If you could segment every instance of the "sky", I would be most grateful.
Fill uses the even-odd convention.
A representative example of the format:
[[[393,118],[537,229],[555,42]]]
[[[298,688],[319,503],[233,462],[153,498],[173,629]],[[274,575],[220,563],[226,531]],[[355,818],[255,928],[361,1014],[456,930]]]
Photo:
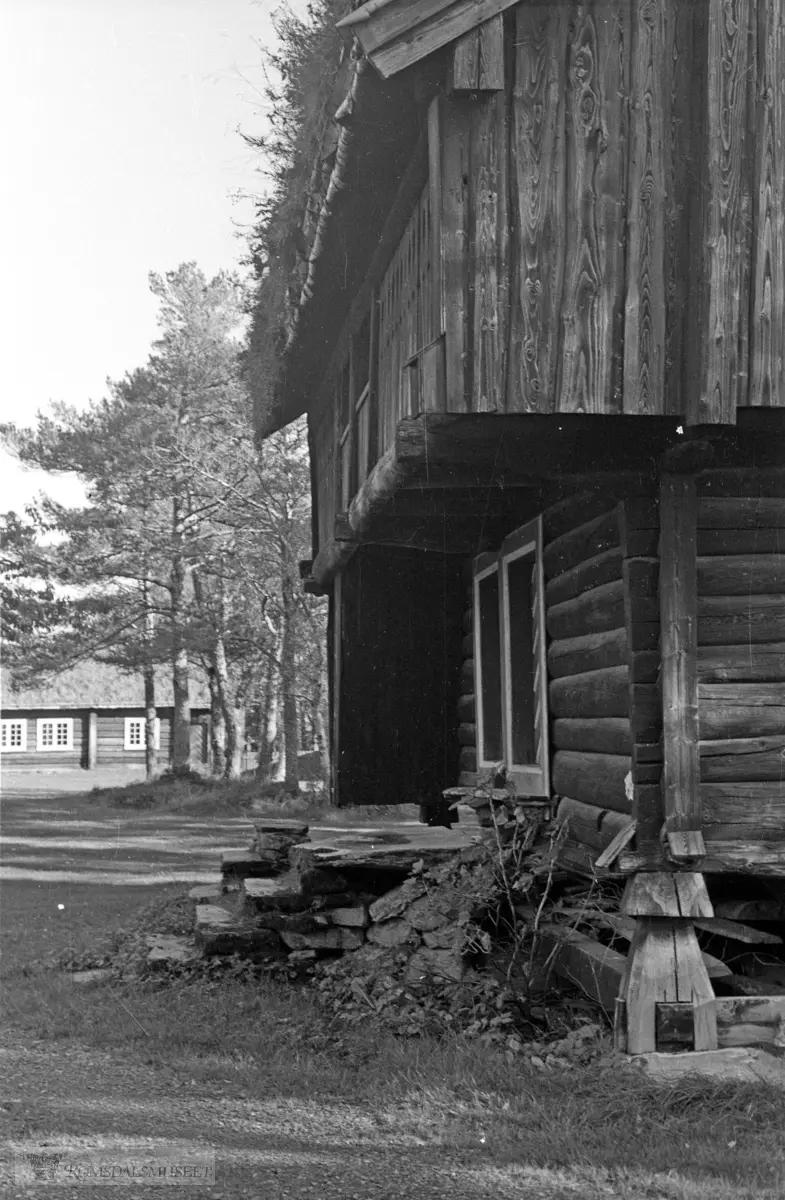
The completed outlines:
[[[261,48],[273,44],[271,18],[280,0],[0,0],[0,119],[3,161],[0,177],[0,260],[2,264],[0,420],[32,425],[37,412],[57,400],[80,406],[105,394],[105,383],[144,363],[156,331],[156,304],[148,289],[148,272],[162,273],[192,259],[210,276],[222,268],[237,268],[245,247],[237,235],[253,216],[252,197],[265,187],[258,153],[246,147],[236,129],[256,134],[264,131],[264,73]],[[0,452],[0,511],[22,508],[42,487],[62,502],[78,502],[79,490],[71,481],[25,472],[4,452]],[[305,0],[293,0],[292,8],[303,12]]]

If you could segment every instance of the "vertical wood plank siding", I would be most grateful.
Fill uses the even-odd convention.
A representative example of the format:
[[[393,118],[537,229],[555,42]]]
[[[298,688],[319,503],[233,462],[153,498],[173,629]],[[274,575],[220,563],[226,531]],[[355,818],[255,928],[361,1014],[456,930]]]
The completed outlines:
[[[707,149],[708,161],[706,196],[706,246],[709,258],[709,269],[706,323],[701,341],[703,357],[703,385],[697,415],[698,423],[734,423],[737,403],[744,403],[748,386],[749,244],[751,215],[751,181],[746,160],[751,140],[748,127],[750,0],[709,0]]]
[[[429,187],[425,187],[421,195],[399,245],[382,280],[379,290],[378,354],[379,358],[379,406],[382,424],[379,452],[383,453],[393,443],[396,424],[405,416],[413,415],[403,377],[405,365],[417,352],[434,340],[438,333],[434,326],[434,318],[437,307],[433,292],[437,282],[432,271],[432,246]]]
[[[569,48],[566,108],[567,112],[566,263],[560,362],[559,411],[591,413],[622,412],[622,341],[624,310],[624,249],[626,229],[626,149],[628,138],[627,97],[629,90],[629,6],[612,6],[599,2],[578,5],[575,29]]]
[[[507,406],[510,412],[549,412],[555,405],[560,317],[564,282],[564,248],[566,151],[564,117],[566,78],[567,12],[562,5],[551,7],[519,5],[516,11],[516,49],[512,123],[512,175],[515,187],[514,222],[515,271],[511,321]]]
[[[785,26],[781,9],[773,3],[759,3],[754,12],[757,74],[755,88],[754,140],[756,152],[754,176],[752,227],[752,304],[750,316],[750,405],[766,406],[782,404],[785,391]]]

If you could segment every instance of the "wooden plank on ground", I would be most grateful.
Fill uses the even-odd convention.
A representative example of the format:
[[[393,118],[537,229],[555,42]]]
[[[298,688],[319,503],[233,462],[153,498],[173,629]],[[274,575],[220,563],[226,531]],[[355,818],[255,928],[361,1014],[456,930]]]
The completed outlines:
[[[556,973],[579,988],[590,998],[598,1002],[609,1012],[613,1012],[626,966],[625,957],[609,947],[604,946],[585,935],[571,930],[543,933],[544,947]]]
[[[718,1046],[769,1045],[785,1049],[785,995],[746,997],[717,997],[716,1004]],[[686,1002],[659,1002],[657,1006],[657,1045],[692,1045],[692,1005]]]

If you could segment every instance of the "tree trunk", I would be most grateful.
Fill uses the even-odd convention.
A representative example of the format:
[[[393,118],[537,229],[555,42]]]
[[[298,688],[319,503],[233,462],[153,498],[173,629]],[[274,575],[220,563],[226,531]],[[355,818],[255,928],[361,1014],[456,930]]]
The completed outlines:
[[[294,588],[289,572],[285,570],[282,579],[281,654],[281,685],[283,708],[283,754],[284,762],[283,780],[286,790],[297,790],[299,786],[298,743],[298,721],[296,688],[297,684],[296,671],[294,629]]]
[[[143,582],[142,588],[144,611],[144,635],[146,658],[143,669],[145,713],[145,755],[146,777],[148,781],[154,779],[158,772],[158,758],[156,742],[155,666],[152,657],[155,632],[155,619],[150,605],[148,584]]]
[[[174,695],[172,753],[172,770],[174,775],[187,774],[190,768],[190,734],[189,659],[185,636],[186,610],[185,595],[186,570],[182,554],[176,549],[172,562],[171,616],[173,653],[173,691]],[[175,499],[173,507],[173,519],[175,544],[182,540],[183,529],[179,502]]]
[[[143,674],[144,680],[145,716],[145,754],[146,776],[147,781],[154,779],[158,772],[158,758],[156,746],[156,713],[155,690],[155,671],[153,663],[147,663],[144,668]]]
[[[225,769],[226,751],[226,725],[218,687],[215,678],[214,665],[208,675],[211,701],[211,714],[210,733],[213,775],[222,777]]]
[[[257,769],[257,776],[265,781],[270,781],[273,776],[273,770],[279,733],[279,704],[278,671],[276,662],[271,658],[268,662],[262,706],[259,719],[259,739]]]
[[[218,690],[226,728],[226,749],[224,771],[224,777],[228,779],[240,778],[242,771],[243,736],[242,721],[242,711],[235,706],[227,665],[224,641],[220,632],[216,631],[214,648],[215,678]]]

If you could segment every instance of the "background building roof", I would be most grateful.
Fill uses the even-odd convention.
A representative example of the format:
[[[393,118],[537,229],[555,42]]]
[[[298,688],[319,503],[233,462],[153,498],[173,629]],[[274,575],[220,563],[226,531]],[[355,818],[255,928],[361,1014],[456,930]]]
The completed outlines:
[[[55,709],[72,708],[139,708],[144,706],[144,685],[141,673],[128,672],[110,664],[89,660],[56,674],[43,678],[36,686],[15,688],[7,671],[0,678],[0,706],[5,710],[24,708]],[[201,671],[195,671],[192,667],[189,695],[191,706],[199,708],[210,707],[209,686]],[[164,666],[156,669],[156,706],[169,708],[173,702],[171,672]]]

